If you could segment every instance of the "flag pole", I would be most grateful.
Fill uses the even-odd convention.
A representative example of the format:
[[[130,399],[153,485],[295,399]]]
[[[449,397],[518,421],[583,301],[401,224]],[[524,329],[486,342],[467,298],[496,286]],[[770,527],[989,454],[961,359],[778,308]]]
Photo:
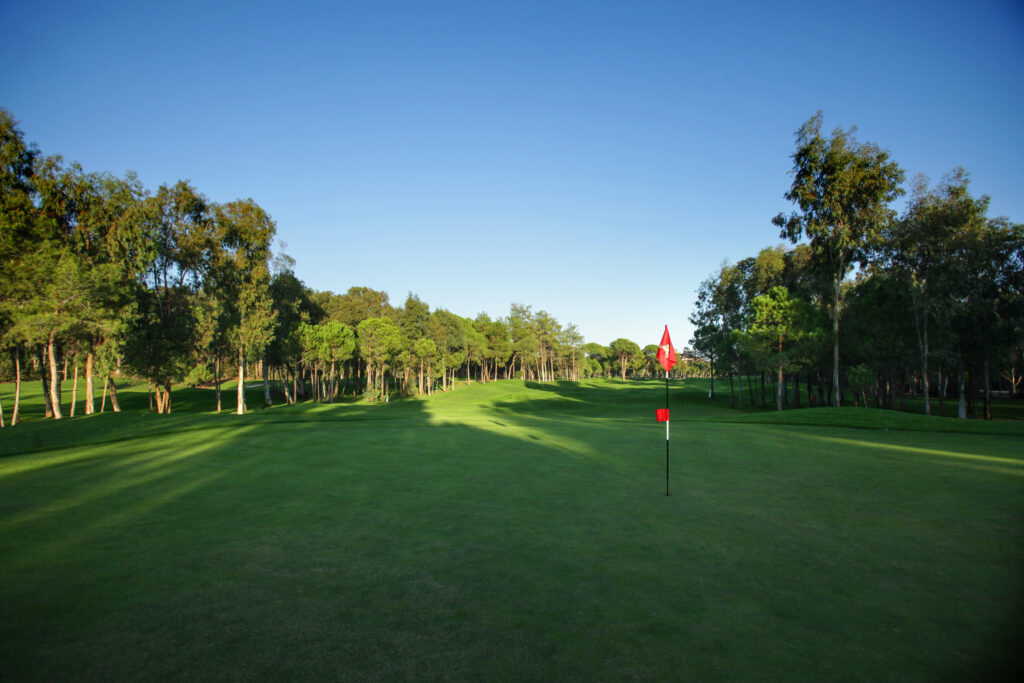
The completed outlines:
[[[669,487],[669,428],[670,420],[666,420],[666,496],[670,496]],[[669,407],[669,373],[666,369],[665,377],[666,399],[666,411]]]

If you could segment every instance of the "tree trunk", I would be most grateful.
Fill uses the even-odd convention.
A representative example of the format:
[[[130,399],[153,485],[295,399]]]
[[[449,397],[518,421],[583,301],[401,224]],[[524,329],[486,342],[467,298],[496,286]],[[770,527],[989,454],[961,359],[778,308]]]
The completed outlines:
[[[833,349],[833,407],[840,407],[841,402],[840,391],[839,368],[839,323],[840,309],[839,311],[843,267],[837,271],[836,279],[834,283],[833,310],[832,308],[834,342]]]
[[[945,392],[943,384],[943,376],[941,364],[937,373],[937,392],[939,400],[939,413],[941,417],[944,417],[944,398]]]
[[[922,366],[922,374],[924,405],[924,411],[926,415],[930,415],[930,396],[929,373],[928,361],[929,351],[928,331],[927,322],[927,310],[926,310],[922,326],[923,343]]]
[[[106,400],[107,390],[107,383],[109,376],[104,378],[104,382],[102,390],[102,395],[100,411],[101,415],[104,412]]]
[[[964,373],[962,355],[958,350],[958,404],[957,415],[958,419],[967,419]]]
[[[43,345],[38,345],[36,351],[38,366],[44,399],[44,416],[47,418],[53,418],[52,400],[46,375],[47,368],[43,351]]]
[[[418,375],[418,391],[417,396],[422,396],[423,392],[423,378],[424,364],[424,360],[421,358]]]
[[[984,397],[983,412],[983,418],[986,420],[992,420],[991,405],[991,388],[989,366],[989,361],[987,356],[984,361],[983,372]]]
[[[777,406],[777,411],[782,411],[783,407],[783,388],[784,384],[783,379],[783,365],[780,361],[778,368],[777,378],[778,382],[776,402]]]
[[[87,416],[95,412],[94,397],[94,355],[91,348],[87,354],[85,365],[85,402],[84,411]]]
[[[268,374],[268,370],[266,362],[266,359],[261,359],[261,366],[263,385],[265,404],[266,407],[270,407],[273,405],[269,387]],[[333,362],[332,364],[332,377],[333,375]]]
[[[11,426],[15,426],[18,423],[20,415],[20,395],[21,379],[20,356],[20,349],[16,346],[12,352],[15,371],[15,392],[14,405],[11,420]]]
[[[171,392],[171,382],[167,380],[164,386],[164,414],[170,414],[172,409]]]
[[[77,399],[77,388],[79,372],[79,367],[77,361],[74,365],[74,373],[71,406],[69,416],[73,418],[75,416],[75,412]]]
[[[243,350],[239,350],[238,359],[238,378],[236,408],[236,414],[241,415],[245,414],[246,410],[245,397],[245,387],[244,383],[245,377],[245,356]]]
[[[61,403],[60,374],[56,357],[56,348],[55,330],[51,330],[48,340],[47,350],[50,368],[50,394],[54,420],[63,418]]]
[[[121,411],[117,394],[116,385],[112,377],[108,375],[105,381],[104,387],[105,391],[109,383],[109,393],[112,410],[116,413],[122,412]]]
[[[217,413],[220,413],[222,408],[221,391],[221,375],[220,358],[218,353],[215,359],[215,386],[216,408]]]

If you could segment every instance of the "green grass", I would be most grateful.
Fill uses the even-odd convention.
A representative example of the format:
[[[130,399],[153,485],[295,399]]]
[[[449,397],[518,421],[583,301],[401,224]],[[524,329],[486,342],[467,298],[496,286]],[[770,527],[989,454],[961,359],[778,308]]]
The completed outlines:
[[[212,391],[179,390],[172,416],[149,415],[144,385],[121,391],[126,412],[23,425],[0,432],[0,669],[11,680],[235,679],[661,680],[973,680],[1013,671],[1024,593],[1024,451],[1020,424],[961,422],[863,409],[736,413],[699,382],[673,383],[672,497],[664,496],[664,427],[652,419],[664,399],[663,384],[606,381],[580,384],[504,382],[478,385],[422,400],[264,408],[243,416],[212,414]],[[25,409],[40,407],[30,392]]]

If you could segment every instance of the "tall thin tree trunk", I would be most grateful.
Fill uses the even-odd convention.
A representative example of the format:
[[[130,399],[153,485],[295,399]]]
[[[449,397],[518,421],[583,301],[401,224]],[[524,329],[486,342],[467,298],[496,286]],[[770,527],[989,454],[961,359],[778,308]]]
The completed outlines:
[[[15,392],[14,405],[11,418],[11,426],[13,427],[18,423],[20,415],[20,396],[21,378],[20,355],[20,350],[16,345],[12,352],[15,371]]]
[[[778,378],[777,387],[777,398],[776,396],[777,411],[782,411],[783,407],[783,388],[784,384],[783,379],[783,365],[780,361],[778,368],[777,380]]]
[[[238,378],[237,395],[236,414],[240,415],[245,414],[246,410],[245,397],[245,387],[244,383],[245,377],[245,358],[244,351],[240,349],[238,357]]]
[[[712,356],[710,363],[710,378],[709,399],[714,398],[714,386],[715,372],[714,357]]]
[[[216,410],[219,414],[222,408],[221,393],[221,369],[220,364],[221,360],[218,352],[215,360],[215,386]]]
[[[958,365],[958,404],[957,415],[958,419],[966,419],[967,415],[965,391],[965,384],[962,352],[958,351],[957,357]]]
[[[930,404],[929,368],[928,364],[929,352],[928,327],[927,325],[928,319],[925,311],[922,327],[923,346],[922,363],[922,376],[924,403],[924,411],[926,415],[931,415]]]
[[[112,376],[108,374],[105,386],[109,383],[109,393],[112,410],[116,413],[122,412],[121,411],[118,398],[116,384]]]
[[[53,414],[53,418],[58,420],[63,418],[61,403],[60,376],[56,355],[56,330],[51,330],[48,340],[47,350],[50,368],[50,391]]]
[[[171,380],[166,380],[164,387],[164,414],[170,414],[172,409]]]
[[[991,389],[989,365],[989,361],[986,355],[983,367],[983,381],[984,391],[983,414],[983,418],[986,420],[992,420],[991,403]]]
[[[268,374],[268,370],[266,362],[266,359],[261,359],[260,364],[262,373],[263,387],[265,403],[266,407],[270,407],[273,405],[269,387]],[[333,375],[333,362],[332,364],[332,377]]]
[[[841,285],[843,273],[843,268],[839,268],[834,284],[833,309],[832,311],[834,344],[833,347],[833,407],[840,407],[841,401],[839,373],[839,326]]]
[[[943,378],[942,367],[940,364],[937,374],[937,392],[939,400],[939,413],[941,417],[944,417],[944,398],[945,392],[943,384]]]
[[[87,416],[95,412],[94,397],[94,383],[93,379],[94,373],[94,355],[91,347],[86,356],[85,369],[85,402],[84,411]]]
[[[71,405],[70,410],[70,417],[74,417],[77,399],[77,388],[79,372],[79,367],[77,361],[74,365],[74,374]]]
[[[104,412],[106,400],[107,390],[107,384],[109,376],[104,378],[104,382],[102,390],[102,396],[100,410],[101,415]]]
[[[38,366],[44,399],[44,416],[47,418],[53,418],[53,410],[51,394],[49,389],[47,376],[47,367],[43,350],[43,345],[38,345],[36,351]]]

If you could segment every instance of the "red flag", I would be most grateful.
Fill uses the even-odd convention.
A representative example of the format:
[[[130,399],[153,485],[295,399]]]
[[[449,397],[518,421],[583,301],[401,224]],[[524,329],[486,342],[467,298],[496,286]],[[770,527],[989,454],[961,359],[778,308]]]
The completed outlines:
[[[665,330],[658,349],[657,356],[657,360],[668,373],[677,362],[677,358],[676,353],[671,341],[668,329],[666,324]]]
[[[669,409],[656,409],[656,422],[669,421]]]

